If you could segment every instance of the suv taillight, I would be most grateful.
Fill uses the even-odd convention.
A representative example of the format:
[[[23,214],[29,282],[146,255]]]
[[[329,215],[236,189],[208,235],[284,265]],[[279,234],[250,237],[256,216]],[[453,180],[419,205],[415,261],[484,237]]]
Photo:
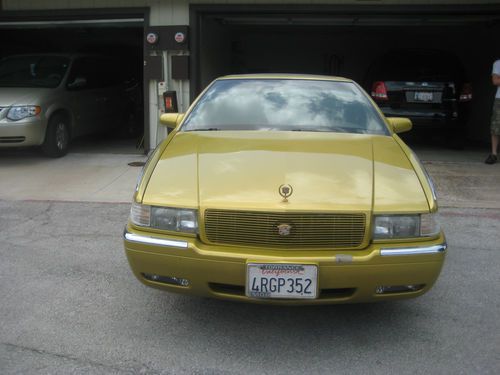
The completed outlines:
[[[462,87],[460,94],[459,99],[460,102],[464,102],[471,101],[472,99],[472,88],[470,83],[465,83]]]
[[[380,101],[384,101],[388,100],[387,89],[385,83],[382,81],[378,81],[373,83],[371,95],[374,99]]]

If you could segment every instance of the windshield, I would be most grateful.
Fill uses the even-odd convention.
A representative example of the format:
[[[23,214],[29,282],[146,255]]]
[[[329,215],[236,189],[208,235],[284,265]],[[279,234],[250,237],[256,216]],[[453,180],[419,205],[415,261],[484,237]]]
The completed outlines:
[[[356,85],[350,82],[286,79],[231,79],[216,81],[205,93],[184,123],[182,130],[186,131],[207,130],[265,130],[338,132],[387,135],[388,131],[380,116],[366,96]]]
[[[69,59],[64,57],[56,56],[17,56],[15,57],[10,57],[0,61],[0,87],[31,87],[54,88],[60,84],[69,64]]]

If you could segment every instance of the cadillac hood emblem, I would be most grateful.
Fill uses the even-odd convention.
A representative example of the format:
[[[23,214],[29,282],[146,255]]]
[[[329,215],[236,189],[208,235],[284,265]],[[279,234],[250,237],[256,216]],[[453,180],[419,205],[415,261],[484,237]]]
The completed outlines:
[[[278,230],[278,234],[281,236],[289,236],[291,233],[292,226],[289,224],[279,224],[281,225],[277,225]]]
[[[279,187],[279,193],[283,198],[283,202],[288,202],[288,197],[292,196],[293,190],[292,186],[287,184],[284,184]]]

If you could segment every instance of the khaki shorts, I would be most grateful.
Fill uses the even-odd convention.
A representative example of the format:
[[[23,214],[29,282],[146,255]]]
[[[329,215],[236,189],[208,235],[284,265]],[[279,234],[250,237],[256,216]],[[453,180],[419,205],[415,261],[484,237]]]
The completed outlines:
[[[491,121],[491,134],[496,135],[500,135],[500,99],[495,99],[493,106]]]

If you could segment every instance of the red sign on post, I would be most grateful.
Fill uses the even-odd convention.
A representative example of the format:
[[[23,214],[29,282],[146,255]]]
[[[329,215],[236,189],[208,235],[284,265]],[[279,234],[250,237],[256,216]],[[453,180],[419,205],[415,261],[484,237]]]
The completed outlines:
[[[165,109],[165,113],[178,113],[178,108],[176,91],[166,91],[163,95]]]

